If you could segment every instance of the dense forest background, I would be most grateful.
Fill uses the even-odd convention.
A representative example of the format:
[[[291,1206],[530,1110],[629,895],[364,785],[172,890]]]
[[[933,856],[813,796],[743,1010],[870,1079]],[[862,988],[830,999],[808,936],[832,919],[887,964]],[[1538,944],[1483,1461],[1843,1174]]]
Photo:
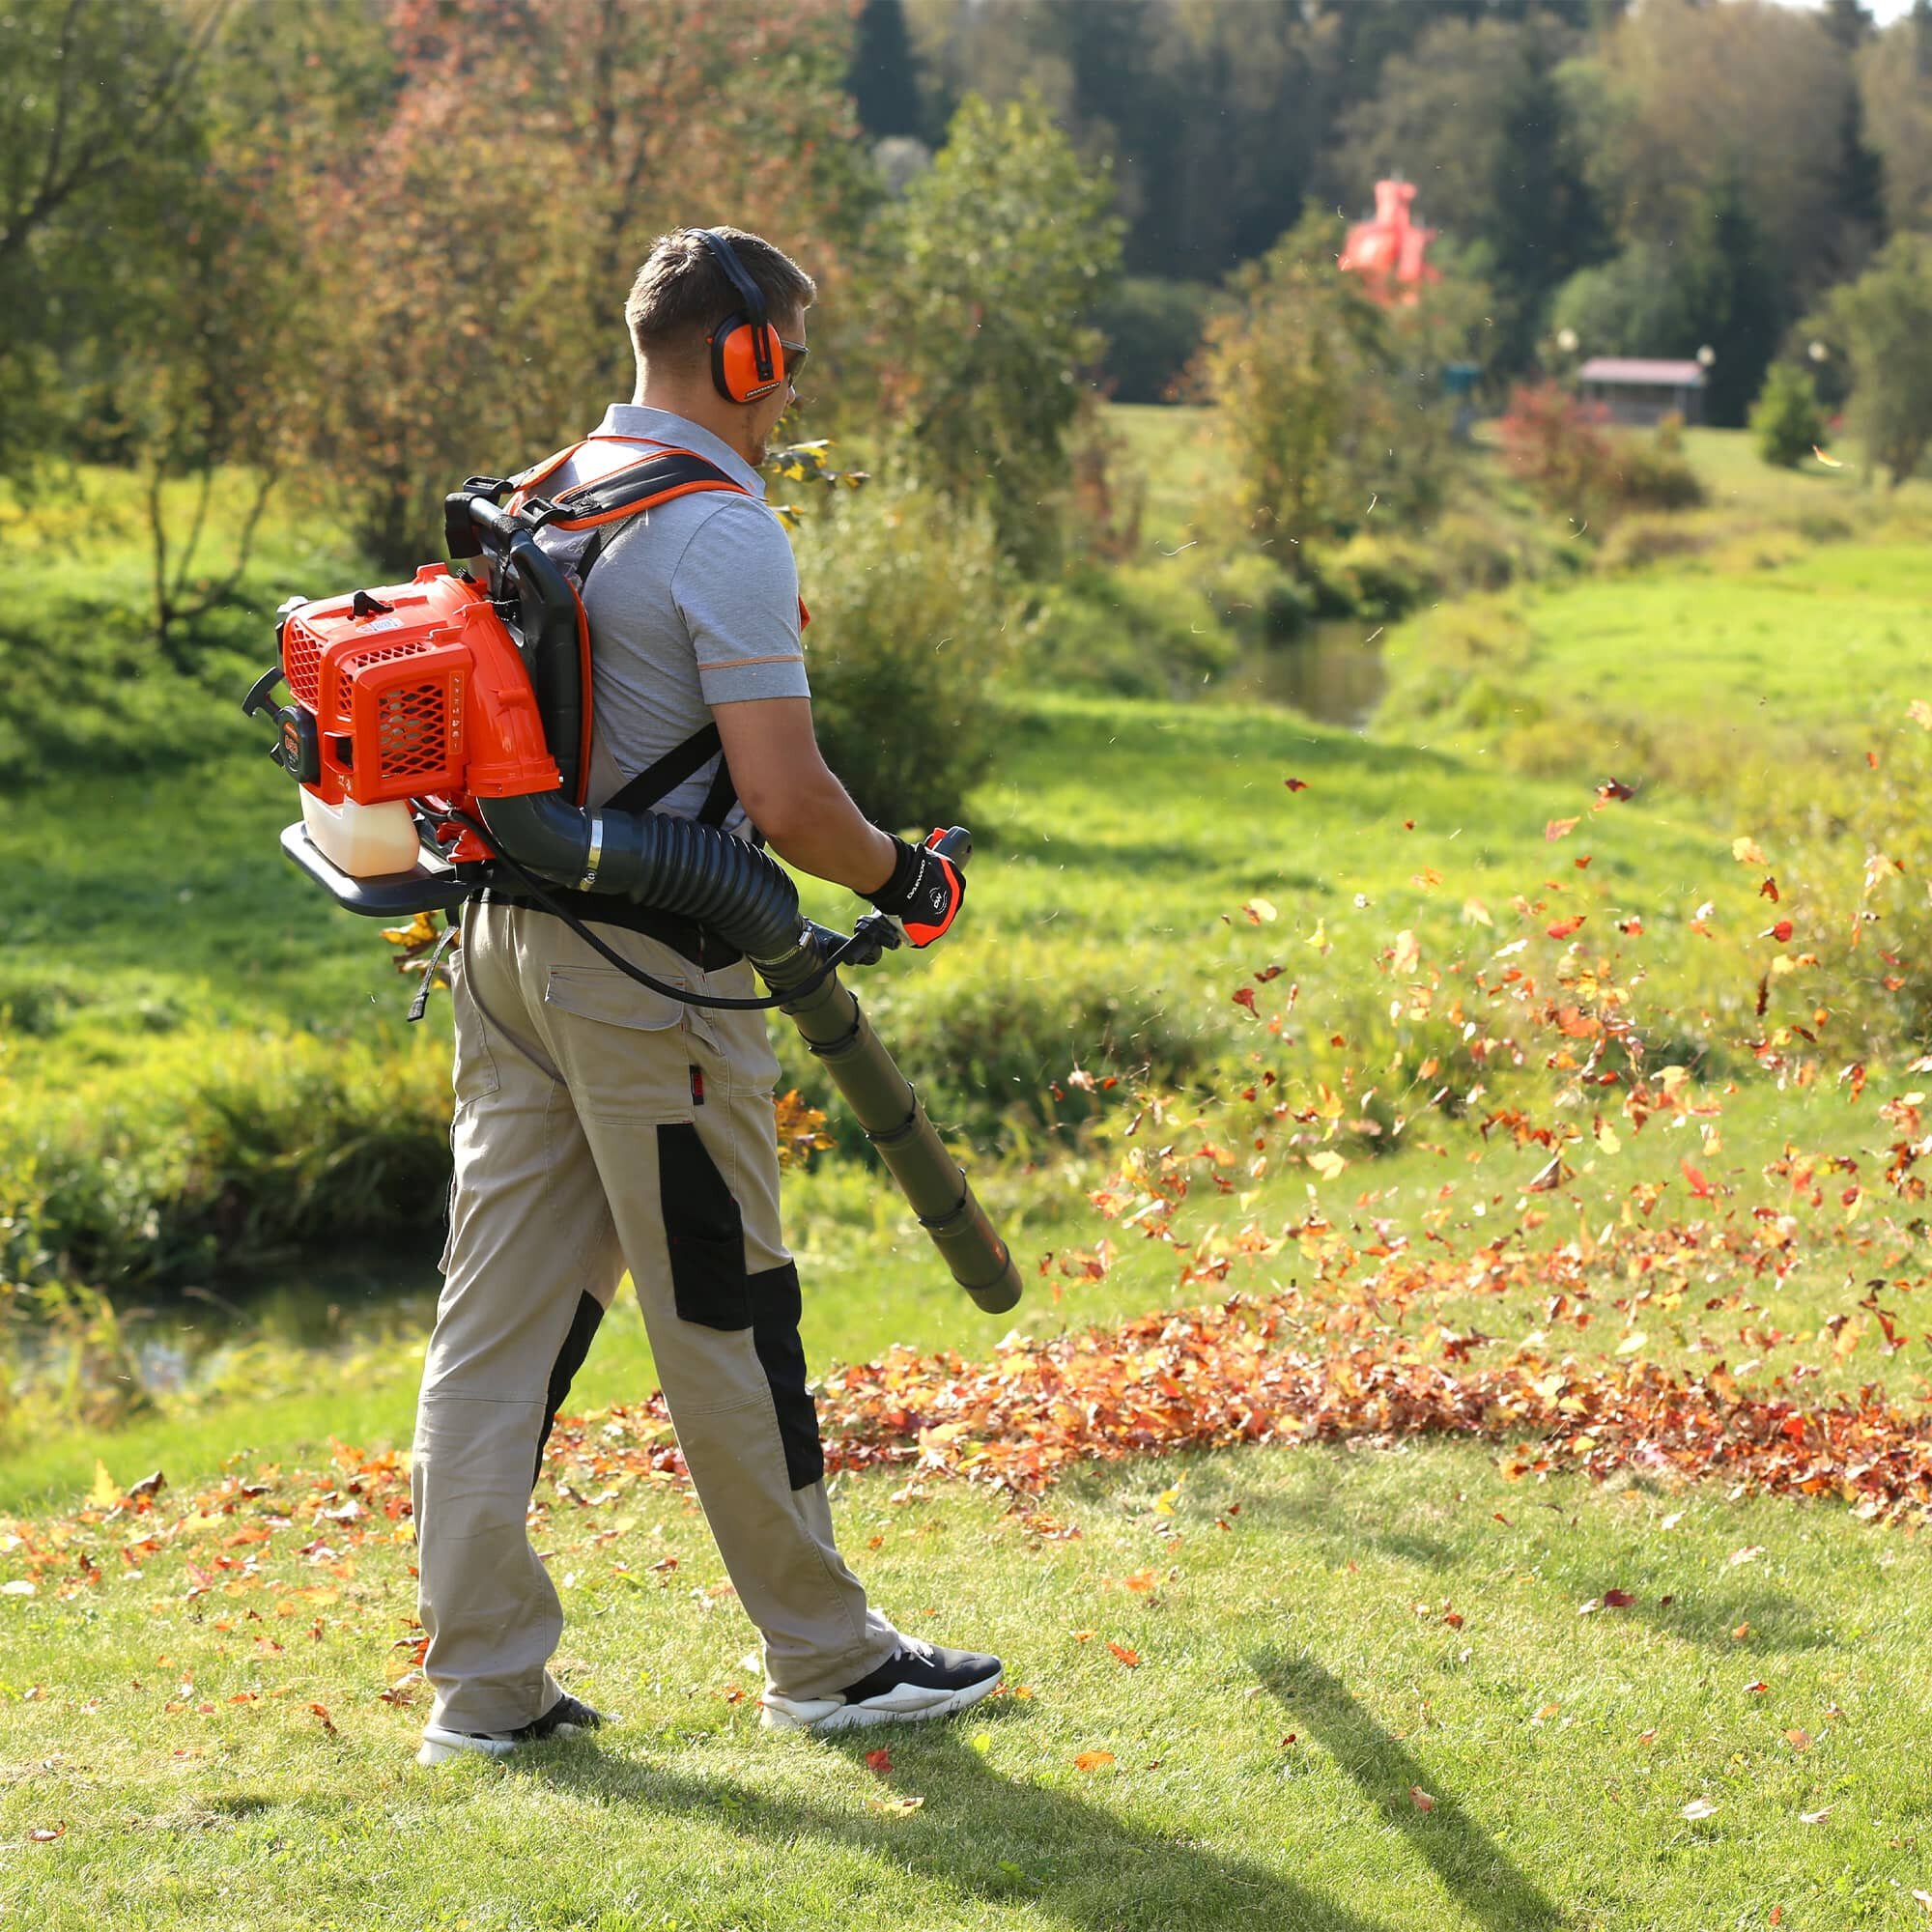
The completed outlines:
[[[998,98],[1036,88],[1089,158],[1111,160],[1125,276],[1100,317],[1112,339],[1108,368],[1123,400],[1158,400],[1198,332],[1199,317],[1229,270],[1265,250],[1309,201],[1358,216],[1378,175],[1402,174],[1419,184],[1418,214],[1442,231],[1443,250],[1494,292],[1493,372],[1520,372],[1556,329],[1574,329],[1585,353],[1669,355],[1715,350],[1714,419],[1739,424],[1782,334],[1828,286],[1854,275],[1891,230],[1921,227],[1932,211],[1932,6],[1923,0],[1883,32],[1860,0],[1833,0],[1814,13],[1776,5],[1610,0],[868,0],[859,16],[852,83],[861,119],[896,168],[914,164],[968,91]]]
[[[1232,555],[1216,612],[1260,612],[1283,636],[1310,617],[1387,615],[1441,581],[1492,583],[1523,570],[1514,537],[1458,535],[1495,506],[1459,456],[1474,414],[1497,414],[1511,468],[1569,539],[1603,542],[1619,511],[1683,507],[1699,490],[1671,445],[1609,448],[1566,393],[1591,355],[1697,356],[1707,423],[1757,426],[1771,461],[1797,464],[1842,425],[1896,490],[1932,440],[1932,0],[1880,24],[1859,0],[11,0],[0,28],[0,482],[23,510],[97,483],[143,552],[141,593],[96,587],[85,623],[11,617],[0,652],[63,661],[69,696],[56,708],[0,678],[0,781],[46,768],[88,737],[75,722],[150,651],[195,676],[256,635],[250,559],[273,528],[337,532],[383,582],[438,554],[441,493],[469,473],[505,474],[579,434],[633,384],[621,298],[657,235],[696,220],[735,221],[769,234],[819,278],[812,372],[793,435],[836,442],[833,469],[867,469],[883,486],[801,530],[801,556],[848,643],[814,680],[827,724],[867,795],[902,796],[908,774],[865,771],[875,710],[982,673],[964,649],[934,665],[903,642],[968,600],[990,663],[1010,594],[1070,664],[1133,690],[1200,680],[1203,628],[1161,581],[1134,583],[1147,491],[1103,404],[1208,403],[1219,443],[1195,511]],[[1390,175],[1413,182],[1434,279],[1398,301],[1335,269],[1349,232]],[[956,796],[987,754],[961,731],[940,794]]]
[[[0,458],[17,475],[51,449],[120,460],[137,443],[293,445],[307,455],[410,444],[390,489],[390,544],[415,516],[399,470],[428,455],[404,420],[362,425],[340,399],[351,375],[380,369],[405,418],[431,412],[492,369],[496,411],[534,437],[571,394],[622,380],[611,298],[656,228],[705,214],[761,219],[820,270],[849,362],[869,359],[893,401],[919,384],[891,333],[923,301],[890,210],[945,152],[962,105],[1028,103],[1064,135],[1120,228],[1119,268],[1095,210],[1046,205],[1099,342],[1092,365],[1121,401],[1169,396],[1232,270],[1262,255],[1311,206],[1357,217],[1383,174],[1418,183],[1417,215],[1441,232],[1435,257],[1488,291],[1482,360],[1492,379],[1523,373],[1572,331],[1582,354],[1714,355],[1712,418],[1740,423],[1771,359],[1829,288],[1855,276],[1889,235],[1932,220],[1932,0],[1880,29],[1859,0],[1808,10],[1752,0],[808,0],[777,16],[744,4],[371,0],[295,8],[240,0],[21,0],[0,24],[0,56],[16,83],[0,108]],[[301,397],[249,376],[268,357],[301,375]],[[523,345],[514,384],[471,343]],[[953,270],[947,296],[999,300]],[[270,388],[276,424],[244,421]]]

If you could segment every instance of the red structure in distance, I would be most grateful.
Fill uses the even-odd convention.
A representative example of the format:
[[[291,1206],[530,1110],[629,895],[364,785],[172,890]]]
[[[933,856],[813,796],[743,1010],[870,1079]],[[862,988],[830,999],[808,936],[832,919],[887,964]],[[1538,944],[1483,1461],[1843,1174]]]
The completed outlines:
[[[1378,300],[1414,302],[1419,285],[1439,279],[1439,271],[1425,261],[1425,252],[1437,231],[1413,223],[1409,210],[1416,193],[1415,184],[1398,179],[1379,180],[1376,187],[1376,213],[1372,219],[1352,224],[1337,266],[1360,275]]]

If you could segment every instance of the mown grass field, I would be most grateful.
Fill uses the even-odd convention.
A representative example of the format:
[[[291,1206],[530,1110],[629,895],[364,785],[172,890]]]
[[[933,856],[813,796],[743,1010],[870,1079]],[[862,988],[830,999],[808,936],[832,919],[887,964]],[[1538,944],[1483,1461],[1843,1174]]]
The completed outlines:
[[[1442,1447],[1194,1457],[1077,1477],[1054,1502],[1083,1535],[1042,1544],[982,1498],[948,1489],[897,1503],[892,1476],[842,1484],[836,1504],[877,1597],[905,1627],[996,1646],[1009,1660],[1009,1690],[955,1723],[825,1742],[758,1732],[738,1655],[746,1641],[697,1515],[662,1494],[554,1516],[542,1531],[572,1619],[558,1667],[624,1722],[509,1766],[411,1767],[420,1707],[380,1702],[413,1599],[400,1544],[323,1566],[278,1550],[253,1591],[182,1604],[182,1576],[106,1583],[81,1607],[7,1599],[0,1899],[33,1925],[717,1928],[921,1927],[1649,1928],[1913,1924],[1927,1870],[1919,1743],[1928,1692],[1924,1557],[1917,1543],[1774,1503],[1503,1484],[1482,1453]],[[1578,1614],[1616,1587],[1636,1604]]]
[[[581,1509],[540,1486],[539,1530],[570,1610],[562,1674],[626,1722],[512,1768],[410,1769],[422,1702],[384,1703],[413,1608],[406,1522],[309,1560],[309,1514],[263,1543],[253,1568],[196,1595],[174,1548],[86,1589],[0,1595],[0,1901],[26,1922],[667,1927],[1275,1925],[1321,1928],[1912,1925],[1932,1884],[1917,1747],[1930,1699],[1918,1539],[1848,1514],[1655,1478],[1505,1480],[1489,1444],[1243,1450],[1083,1469],[1043,1501],[1079,1538],[1040,1537],[974,1490],[880,1472],[837,1480],[843,1536],[901,1625],[1006,1655],[1010,1692],[949,1730],[828,1746],[757,1733],[739,1618],[691,1503],[651,1487]],[[1736,439],[1695,436],[1713,494],[1701,551],[1418,613],[1389,638],[1396,689],[1366,738],[1257,706],[1020,692],[1000,768],[970,803],[979,850],[963,926],[928,958],[892,958],[863,987],[921,1084],[954,1082],[961,1148],[1030,1275],[1022,1336],[1293,1284],[1311,1331],[1446,1358],[1719,1365],[1805,1401],[1870,1383],[1923,1401],[1922,1236],[1883,1183],[1889,1103],[1918,1090],[1915,697],[1932,695],[1917,485],[1888,503],[1839,476],[1762,475]],[[272,847],[289,801],[238,717],[180,760],[40,781],[0,817],[5,1106],[55,1153],[103,1121],[207,1149],[293,1065],[351,1055],[414,1119],[435,1103],[446,1019],[408,1031],[383,947],[298,882]],[[262,1463],[325,1469],[330,1440],[407,1447],[440,1189],[430,1184],[415,1260],[339,1266],[332,1349],[302,1353],[205,1300],[177,1318],[235,1338],[193,1393],[107,1433],[42,1428],[0,1459],[0,1504],[29,1542],[69,1518],[103,1458],[114,1489],[162,1465],[177,1495]],[[1003,1328],[971,1310],[873,1176],[841,1154],[788,1183],[813,1364],[872,1358],[894,1342],[983,1357]],[[1500,1294],[1454,1269],[1411,1299],[1374,1292],[1406,1264],[1391,1230],[1422,1256],[1573,1252],[1566,1295]],[[1146,568],[1183,570],[1198,422],[1123,412],[1136,449],[1180,444],[1151,494]],[[1161,1143],[1195,1179],[1167,1242],[1098,1215],[1087,1196]],[[1576,1004],[1633,1024],[1662,1103],[1638,1127],[1555,1016]],[[569,1406],[636,1403],[653,1386],[641,1321],[620,1303]],[[1292,1237],[1188,1281],[1241,1228]],[[1665,1225],[1696,1236],[1652,1279],[1642,1244]],[[320,1271],[343,1262],[324,1237],[284,1259]],[[1913,860],[1867,890],[1869,849]],[[389,1272],[417,1283],[414,1303],[367,1292]],[[1120,1079],[1095,1110],[1073,1072]],[[312,1185],[300,1147],[265,1153]]]

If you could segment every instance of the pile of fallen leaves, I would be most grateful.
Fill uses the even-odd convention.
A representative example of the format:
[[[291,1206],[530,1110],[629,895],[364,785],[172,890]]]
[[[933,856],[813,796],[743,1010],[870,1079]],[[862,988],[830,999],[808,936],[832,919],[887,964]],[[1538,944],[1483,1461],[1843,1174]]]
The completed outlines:
[[[1623,1469],[1667,1479],[1716,1478],[1740,1491],[1843,1498],[1864,1519],[1919,1520],[1932,1513],[1932,1416],[1896,1406],[1877,1386],[1806,1406],[1785,1390],[1747,1387],[1721,1367],[1688,1375],[1647,1362],[1553,1360],[1525,1345],[1494,1366],[1470,1366],[1453,1346],[1424,1360],[1421,1339],[1396,1334],[1322,1347],[1297,1293],[1168,1314],[1042,1343],[1011,1342],[986,1363],[904,1350],[837,1373],[819,1398],[831,1468],[902,1467],[913,1479],[957,1477],[1001,1491],[1024,1509],[1072,1464],[1174,1450],[1449,1435],[1498,1443],[1511,1477],[1579,1468],[1598,1480]],[[142,1578],[166,1562],[189,1599],[263,1588],[264,1565],[278,1555],[346,1579],[363,1544],[411,1540],[407,1460],[338,1444],[330,1470],[266,1468],[170,1502],[158,1472],[123,1492],[103,1474],[86,1507],[59,1519],[15,1522],[0,1540],[1,1594],[73,1597],[119,1577]],[[558,1422],[546,1451],[556,1501],[533,1504],[537,1516],[635,1502],[639,1485],[682,1486],[686,1474],[661,1396]],[[318,1580],[301,1602],[335,1601],[343,1589]]]

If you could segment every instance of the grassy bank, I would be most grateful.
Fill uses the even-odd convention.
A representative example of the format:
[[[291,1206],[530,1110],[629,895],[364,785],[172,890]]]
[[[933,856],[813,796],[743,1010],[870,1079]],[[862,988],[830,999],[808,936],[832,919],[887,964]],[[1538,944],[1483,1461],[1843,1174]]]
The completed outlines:
[[[1628,1221],[1646,1191],[1715,1227],[1755,1203],[1791,1215],[1806,1239],[1776,1270],[1751,1357],[1780,1370],[1810,1350],[1834,1382],[1863,1373],[1868,1356],[1819,1342],[1866,1223],[1768,1170],[1788,1147],[1859,1165],[1862,1215],[1884,1200],[1882,1101],[1910,1089],[1918,984],[1844,935],[1862,906],[1910,924],[1909,909],[1863,896],[1865,845],[1906,836],[1912,788],[1890,753],[1841,820],[1740,865],[1741,800],[1789,794],[1803,817],[1819,757],[1844,752],[1866,700],[1897,722],[1927,653],[1908,615],[1930,585],[1911,549],[1843,538],[1771,566],[1729,553],[1444,606],[1391,632],[1397,689],[1369,739],[1258,706],[1017,692],[998,771],[971,803],[980,847],[967,920],[932,956],[892,959],[866,983],[868,1009],[983,1180],[1039,1285],[1021,1319],[1031,1330],[1157,1308],[1188,1290],[1189,1247],[1122,1237],[1087,1201],[1134,1150],[1122,1136],[1144,1092],[1177,1090],[1207,1141],[1249,1142],[1230,1198],[1197,1190],[1176,1240],[1300,1224],[1314,1208],[1344,1229],[1429,1212],[1465,1243],[1506,1228],[1532,1245]],[[440,1222],[446,1012],[412,1030],[380,940],[298,881],[273,847],[290,800],[227,697],[218,661],[198,705],[213,741],[176,767],[57,771],[0,820],[5,1169],[14,1190],[13,1269],[74,1270],[128,1304],[205,1286],[246,1306],[252,1285],[374,1233],[425,1264]],[[846,1158],[792,1186],[795,1237],[815,1280],[808,1334],[818,1359],[960,1341],[959,1312],[890,1195]],[[1612,1151],[1533,991],[1583,975],[1624,1000],[1650,1064],[1687,1070],[1646,1132],[1610,1114]],[[1692,436],[1713,501],[1691,518],[1758,519],[1786,546],[1820,487],[1882,529],[1915,503],[1861,497],[1841,476],[1794,477],[1747,465],[1739,439]],[[1198,418],[1125,412],[1164,519],[1207,487]],[[318,1441],[332,1374],[326,1364],[255,1410],[248,1436],[267,1453]],[[90,1473],[88,1444],[37,1435],[6,1482],[14,1497],[47,1496]],[[641,1329],[613,1323],[585,1375],[589,1401],[650,1377]],[[408,1424],[408,1370],[386,1395],[366,1387],[346,1341],[358,1414],[394,1440]],[[246,1341],[249,1325],[206,1301],[183,1308],[198,1344]],[[1146,569],[1189,570],[1184,526],[1152,520]],[[1634,1328],[1618,1308],[1575,1331],[1578,1349],[1617,1349]],[[1526,1191],[1565,1145],[1579,1178],[1552,1201]],[[1792,942],[1767,940],[1766,871],[1782,875]],[[813,1066],[780,1030],[788,1079],[828,1101]],[[1495,1329],[1496,1310],[1445,1294],[1442,1320]],[[1267,1287],[1281,1264],[1240,1254],[1226,1280]],[[1753,1042],[1796,1023],[1810,1033],[1770,1065]],[[1700,1351],[1709,1334],[1684,1323],[1648,1346]],[[810,909],[838,923],[855,902],[812,886]],[[1641,788],[1600,811],[1596,785],[1614,776]],[[1774,980],[1774,953],[1816,962]],[[1861,1062],[1870,1093],[1838,1077]]]

